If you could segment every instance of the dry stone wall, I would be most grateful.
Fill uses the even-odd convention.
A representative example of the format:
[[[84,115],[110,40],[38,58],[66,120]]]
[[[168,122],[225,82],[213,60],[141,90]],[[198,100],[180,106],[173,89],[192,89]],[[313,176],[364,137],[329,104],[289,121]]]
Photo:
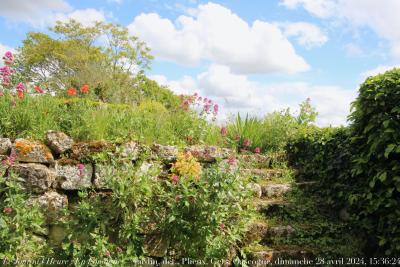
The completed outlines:
[[[48,225],[48,233],[52,232],[52,223],[60,216],[62,209],[67,208],[77,190],[86,189],[92,189],[96,191],[110,190],[105,180],[110,175],[107,163],[97,161],[92,157],[102,152],[108,153],[119,159],[134,163],[141,160],[142,151],[147,151],[146,161],[140,163],[139,172],[145,173],[156,166],[161,170],[161,176],[166,176],[172,163],[176,160],[179,152],[190,152],[200,163],[209,164],[219,159],[228,158],[235,153],[230,150],[214,146],[198,145],[180,149],[174,146],[155,144],[148,146],[135,141],[117,144],[104,141],[76,142],[63,132],[48,131],[43,142],[25,139],[10,140],[9,138],[0,138],[0,158],[3,162],[0,175],[8,176],[12,172],[17,174],[23,179],[24,187],[31,196],[30,203],[38,203],[40,207],[46,210]]]

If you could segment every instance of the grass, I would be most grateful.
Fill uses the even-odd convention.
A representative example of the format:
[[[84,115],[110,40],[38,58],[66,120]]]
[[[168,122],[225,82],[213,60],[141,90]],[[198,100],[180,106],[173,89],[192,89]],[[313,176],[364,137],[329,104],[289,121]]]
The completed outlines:
[[[103,140],[115,141],[137,139],[147,143],[157,142],[167,144],[186,144],[189,139],[191,143],[200,143],[217,144],[219,135],[219,128],[200,118],[192,112],[186,112],[179,109],[171,110],[166,109],[161,103],[153,101],[145,101],[138,106],[131,106],[119,104],[108,104],[81,98],[61,98],[49,96],[26,96],[23,100],[17,99],[15,106],[10,96],[7,95],[0,97],[0,136],[12,138],[31,138],[41,140],[47,130],[58,130],[67,133],[77,141],[92,140]]]

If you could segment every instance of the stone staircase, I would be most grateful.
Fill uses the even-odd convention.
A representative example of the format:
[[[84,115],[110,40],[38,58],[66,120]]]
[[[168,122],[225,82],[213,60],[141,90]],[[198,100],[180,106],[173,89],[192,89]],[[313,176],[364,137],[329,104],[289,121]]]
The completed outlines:
[[[254,192],[254,196],[251,201],[258,213],[256,221],[250,225],[243,241],[244,249],[246,256],[245,263],[250,266],[265,266],[273,264],[278,264],[282,265],[282,260],[289,260],[304,259],[312,257],[312,252],[303,248],[284,245],[280,245],[278,240],[291,238],[296,233],[296,229],[290,225],[276,219],[276,214],[278,214],[293,204],[287,196],[295,187],[305,187],[313,184],[312,182],[304,183],[295,183],[292,179],[292,174],[289,169],[282,167],[284,160],[282,156],[274,158],[270,156],[253,154],[255,155],[240,155],[239,160],[242,166],[242,176],[248,178],[252,181],[251,188]]]

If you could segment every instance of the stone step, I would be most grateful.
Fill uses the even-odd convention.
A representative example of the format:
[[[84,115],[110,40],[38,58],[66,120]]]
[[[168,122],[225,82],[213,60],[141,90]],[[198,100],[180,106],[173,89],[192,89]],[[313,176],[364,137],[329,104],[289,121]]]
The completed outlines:
[[[248,253],[249,262],[249,266],[269,266],[273,265],[290,266],[301,266],[299,265],[308,266],[312,266],[313,264],[312,260],[313,254],[311,251],[305,249],[297,248],[282,248],[278,249],[270,248],[266,248],[265,250],[261,250]]]
[[[247,230],[245,235],[244,242],[247,244],[257,241],[265,240],[276,237],[284,238],[285,237],[291,237],[295,233],[295,229],[292,226],[288,225],[280,225],[270,226],[265,222],[259,221],[261,222],[255,222],[251,224],[250,225]]]
[[[292,184],[288,183],[278,183],[280,184],[272,183],[268,183],[264,184],[259,185],[261,186],[262,196],[268,197],[269,198],[276,197],[280,197],[284,195],[292,190]]]
[[[274,178],[278,178],[283,177],[283,176],[287,171],[288,170],[280,169],[242,169],[241,171],[241,175],[244,176],[248,176],[266,180],[271,180]]]
[[[260,199],[260,200],[254,202],[257,211],[266,215],[272,215],[282,210],[286,207],[290,206],[291,204],[290,202],[278,199],[279,200],[268,200]]]
[[[270,168],[271,166],[271,156],[267,155],[257,154],[241,154],[237,156],[239,161],[240,162],[247,168]]]

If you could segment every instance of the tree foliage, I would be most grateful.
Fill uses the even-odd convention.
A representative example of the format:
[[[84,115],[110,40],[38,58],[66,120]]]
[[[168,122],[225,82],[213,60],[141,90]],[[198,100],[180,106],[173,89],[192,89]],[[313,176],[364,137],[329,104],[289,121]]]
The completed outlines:
[[[17,62],[17,68],[27,82],[38,84],[58,95],[69,87],[78,87],[84,84],[89,84],[93,90],[94,96],[103,101],[131,103],[137,101],[140,86],[147,86],[148,82],[144,77],[144,71],[149,68],[151,59],[150,50],[144,42],[129,34],[127,28],[109,23],[97,22],[92,26],[85,26],[74,20],[66,22],[57,22],[55,26],[50,29],[51,35],[39,32],[29,32],[19,51]],[[159,87],[152,90],[157,91]]]

